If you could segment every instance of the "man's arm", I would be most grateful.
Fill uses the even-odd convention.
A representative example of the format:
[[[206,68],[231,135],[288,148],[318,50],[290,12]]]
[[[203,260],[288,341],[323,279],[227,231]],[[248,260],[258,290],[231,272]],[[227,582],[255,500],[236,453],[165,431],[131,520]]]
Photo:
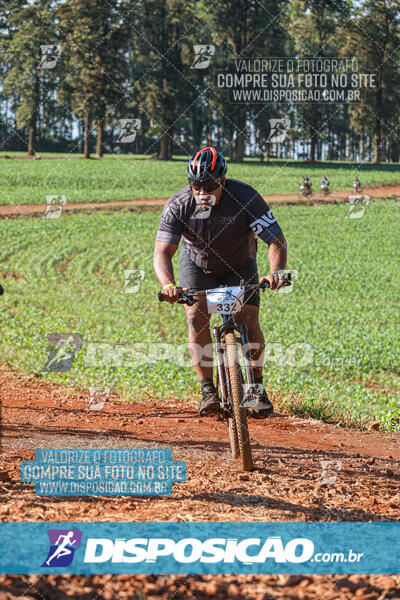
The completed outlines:
[[[287,253],[287,243],[281,229],[268,205],[256,191],[253,197],[250,212],[251,218],[249,223],[256,236],[268,244],[269,248],[270,275],[262,277],[259,282],[261,282],[267,279],[270,283],[271,289],[275,289],[281,287],[283,283],[282,279],[274,271],[284,269],[286,265]]]
[[[275,289],[280,287],[279,275],[273,271],[285,269],[287,257],[287,245],[286,240],[282,232],[273,237],[268,243],[269,249],[269,254],[270,270],[271,274],[265,277],[262,277],[260,281],[267,279],[270,283],[271,289]]]
[[[153,265],[156,276],[162,288],[164,295],[168,297],[168,302],[172,303],[177,301],[179,298],[179,292],[181,289],[176,286],[175,282],[172,262],[172,258],[176,252],[178,246],[167,242],[156,241],[155,245]]]

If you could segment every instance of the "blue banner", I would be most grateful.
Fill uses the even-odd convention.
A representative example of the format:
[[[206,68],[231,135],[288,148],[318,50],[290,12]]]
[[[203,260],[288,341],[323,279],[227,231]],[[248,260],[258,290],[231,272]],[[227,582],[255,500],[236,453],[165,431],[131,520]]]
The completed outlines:
[[[258,523],[178,523],[174,522],[118,523],[85,523],[1,523],[0,573],[5,574],[44,574],[57,573],[80,574],[297,574],[368,574],[400,574],[400,523]]]

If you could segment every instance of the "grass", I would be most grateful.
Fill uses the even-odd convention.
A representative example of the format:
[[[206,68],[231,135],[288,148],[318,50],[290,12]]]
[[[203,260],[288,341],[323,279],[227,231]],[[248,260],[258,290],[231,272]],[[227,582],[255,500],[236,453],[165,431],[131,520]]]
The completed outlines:
[[[0,158],[0,204],[5,205],[45,203],[45,195],[61,194],[66,196],[68,203],[83,202],[104,202],[115,200],[162,197],[168,197],[178,189],[186,185],[186,157],[179,157],[169,162],[146,160],[142,157],[118,156],[86,161],[76,158],[66,160],[58,158],[51,160],[12,159]],[[261,194],[280,194],[297,193],[302,176],[306,174],[311,178],[316,190],[323,174],[327,175],[330,181],[332,190],[351,190],[352,182],[356,173],[360,178],[363,186],[378,186],[384,184],[399,184],[400,180],[398,165],[392,164],[373,165],[369,164],[355,165],[348,163],[332,163],[328,165],[309,165],[297,164],[290,161],[280,161],[262,164],[253,160],[248,160],[241,164],[229,164],[228,176],[251,183]]]
[[[140,399],[146,396],[187,398],[198,392],[196,378],[186,350],[186,326],[182,307],[157,303],[158,287],[152,269],[152,251],[160,212],[135,211],[122,213],[61,216],[59,220],[41,219],[0,220],[0,280],[6,291],[0,299],[0,327],[2,338],[2,361],[24,372],[35,372],[50,380],[87,389],[92,385],[106,385],[130,399]],[[361,424],[378,417],[387,430],[397,429],[400,402],[399,335],[400,273],[396,266],[398,260],[400,204],[392,201],[370,202],[362,219],[348,219],[346,205],[276,207],[275,212],[288,240],[289,248],[288,268],[298,272],[298,280],[290,294],[265,293],[262,297],[261,322],[267,343],[264,372],[270,391],[295,412],[327,420],[346,420]],[[70,371],[51,373],[43,372],[49,353],[48,334],[78,332],[82,337],[82,346]],[[137,293],[123,294],[124,268],[145,271]],[[259,273],[267,273],[267,245],[259,243]],[[148,357],[148,365],[141,362],[145,351]],[[180,357],[173,362],[167,357],[172,355]]]

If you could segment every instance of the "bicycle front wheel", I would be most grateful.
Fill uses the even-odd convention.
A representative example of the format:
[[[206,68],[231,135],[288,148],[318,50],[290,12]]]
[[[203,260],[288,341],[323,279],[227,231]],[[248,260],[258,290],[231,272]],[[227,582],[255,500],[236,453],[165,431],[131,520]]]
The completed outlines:
[[[243,470],[250,471],[254,469],[247,423],[247,412],[245,408],[242,408],[241,404],[243,397],[243,391],[241,371],[238,355],[237,342],[236,337],[234,332],[229,332],[225,334],[225,347],[228,371],[230,381],[231,397],[233,413],[238,438],[241,462]]]

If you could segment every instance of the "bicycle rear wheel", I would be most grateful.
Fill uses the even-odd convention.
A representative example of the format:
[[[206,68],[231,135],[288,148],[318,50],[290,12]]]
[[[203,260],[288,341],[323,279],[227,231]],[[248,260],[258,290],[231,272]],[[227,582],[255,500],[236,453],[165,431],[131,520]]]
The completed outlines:
[[[243,392],[241,371],[239,361],[236,336],[234,332],[229,332],[225,334],[225,348],[230,385],[231,397],[233,413],[238,439],[241,462],[243,470],[250,471],[254,469],[247,423],[247,414],[246,409],[241,407],[241,402],[243,398]]]

